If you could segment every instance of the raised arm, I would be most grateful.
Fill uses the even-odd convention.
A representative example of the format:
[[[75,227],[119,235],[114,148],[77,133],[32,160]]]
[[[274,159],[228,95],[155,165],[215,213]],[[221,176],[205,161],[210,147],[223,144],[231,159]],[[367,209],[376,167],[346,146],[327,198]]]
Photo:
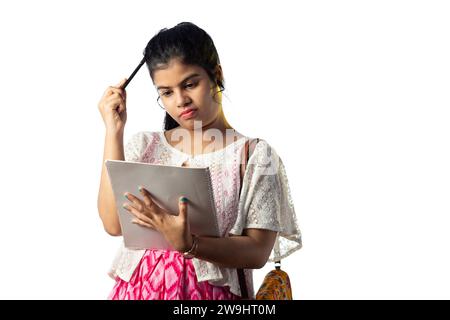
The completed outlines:
[[[105,231],[111,235],[116,236],[121,235],[121,230],[113,192],[105,164],[105,160],[124,160],[124,151],[123,134],[127,116],[126,107],[126,92],[122,87],[127,79],[125,78],[115,86],[109,86],[105,91],[98,105],[99,110],[105,124],[106,132],[100,184],[98,196],[98,211],[104,227]]]

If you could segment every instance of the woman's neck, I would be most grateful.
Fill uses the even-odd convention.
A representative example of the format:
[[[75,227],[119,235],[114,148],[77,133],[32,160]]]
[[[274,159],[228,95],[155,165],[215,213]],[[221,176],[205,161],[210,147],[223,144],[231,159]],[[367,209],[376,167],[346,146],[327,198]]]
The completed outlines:
[[[219,113],[215,120],[203,127],[200,122],[194,122],[194,129],[179,127],[166,131],[165,135],[168,142],[172,145],[182,149],[181,151],[188,153],[195,154],[199,153],[200,149],[203,154],[203,150],[207,150],[211,149],[211,144],[214,144],[214,149],[217,150],[224,148],[230,143],[235,141],[242,136],[236,132],[236,130],[231,127],[221,113]],[[179,138],[180,136],[189,140],[187,144],[181,143],[181,148]]]

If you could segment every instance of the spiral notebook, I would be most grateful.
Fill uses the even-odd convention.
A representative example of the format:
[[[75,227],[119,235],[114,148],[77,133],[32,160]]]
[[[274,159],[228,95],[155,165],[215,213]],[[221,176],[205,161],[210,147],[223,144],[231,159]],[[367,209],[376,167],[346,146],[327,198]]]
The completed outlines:
[[[135,224],[131,222],[134,217],[129,211],[122,207],[122,203],[131,202],[123,195],[128,192],[139,198],[144,199],[137,187],[142,186],[151,193],[153,201],[162,208],[174,214],[179,212],[178,205],[179,197],[183,195],[188,198],[188,217],[191,233],[203,236],[219,236],[219,230],[217,221],[215,205],[209,168],[202,168],[182,167],[136,162],[116,160],[106,160],[105,163],[115,198],[125,247],[135,249],[172,249],[161,232]]]

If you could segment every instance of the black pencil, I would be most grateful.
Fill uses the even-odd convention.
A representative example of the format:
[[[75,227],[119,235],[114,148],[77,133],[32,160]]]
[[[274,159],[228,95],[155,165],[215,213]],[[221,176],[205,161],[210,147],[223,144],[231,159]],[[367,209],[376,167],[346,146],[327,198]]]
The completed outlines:
[[[145,55],[139,64],[132,73],[126,81],[122,87],[122,89],[125,89],[126,87],[133,78],[138,71],[145,62]]]

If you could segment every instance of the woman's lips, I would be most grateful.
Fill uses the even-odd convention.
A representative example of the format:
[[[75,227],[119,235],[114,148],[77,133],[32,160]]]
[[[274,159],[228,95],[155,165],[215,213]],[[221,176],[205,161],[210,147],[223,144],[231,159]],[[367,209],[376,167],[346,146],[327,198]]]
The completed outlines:
[[[180,115],[180,118],[184,119],[188,119],[194,117],[196,115],[197,111],[197,109],[191,109],[184,112]]]

